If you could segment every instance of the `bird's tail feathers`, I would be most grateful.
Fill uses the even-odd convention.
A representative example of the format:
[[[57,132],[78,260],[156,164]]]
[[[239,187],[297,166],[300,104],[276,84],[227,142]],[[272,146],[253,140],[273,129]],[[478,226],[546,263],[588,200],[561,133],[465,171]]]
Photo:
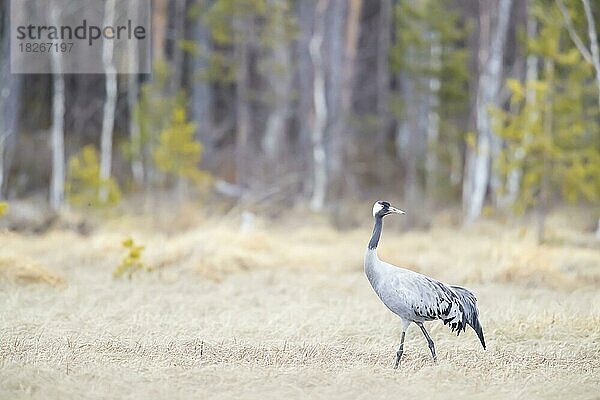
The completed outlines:
[[[470,325],[477,334],[482,345],[485,350],[486,348],[485,340],[483,330],[479,321],[478,316],[478,310],[476,304],[476,299],[474,295],[468,290],[464,288],[457,286],[451,286],[451,287],[457,295],[462,306],[465,318],[467,324]]]

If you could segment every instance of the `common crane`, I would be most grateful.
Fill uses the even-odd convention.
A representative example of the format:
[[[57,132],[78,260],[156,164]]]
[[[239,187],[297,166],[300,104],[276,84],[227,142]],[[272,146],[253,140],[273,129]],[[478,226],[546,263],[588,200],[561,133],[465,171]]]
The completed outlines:
[[[377,248],[382,230],[384,216],[391,214],[405,214],[405,212],[392,206],[387,201],[377,201],[373,207],[373,215],[375,222],[373,233],[369,243],[364,262],[365,273],[374,290],[384,304],[394,313],[400,317],[402,325],[401,341],[400,346],[396,354],[396,360],[394,368],[398,368],[403,351],[405,335],[408,327],[413,322],[420,328],[428,343],[434,362],[437,361],[434,343],[424,326],[423,322],[440,319],[458,334],[466,329],[467,324],[471,326],[477,334],[484,349],[486,348],[482,327],[479,322],[475,296],[467,289],[457,286],[450,286],[429,277],[413,271],[398,267],[380,260],[377,255]]]

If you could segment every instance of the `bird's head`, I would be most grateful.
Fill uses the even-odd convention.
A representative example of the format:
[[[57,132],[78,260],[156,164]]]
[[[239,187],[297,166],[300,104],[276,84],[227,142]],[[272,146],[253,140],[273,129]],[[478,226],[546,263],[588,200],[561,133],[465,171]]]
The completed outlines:
[[[378,201],[374,204],[373,209],[373,216],[376,217],[383,217],[386,215],[394,213],[395,214],[405,214],[405,212],[390,205],[390,203],[385,201]]]

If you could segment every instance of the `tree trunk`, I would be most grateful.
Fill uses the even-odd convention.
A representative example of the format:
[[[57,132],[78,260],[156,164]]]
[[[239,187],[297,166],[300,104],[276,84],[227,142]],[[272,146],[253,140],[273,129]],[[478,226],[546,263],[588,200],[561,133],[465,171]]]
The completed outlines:
[[[163,62],[165,58],[165,43],[167,24],[167,0],[153,0],[152,5],[152,46],[153,50],[152,55],[154,61]]]
[[[437,157],[433,153],[439,132],[438,99],[440,84],[436,69],[441,69],[441,40],[438,34],[434,32],[424,23],[420,23],[413,29],[418,29],[419,34],[426,39],[424,44],[406,43],[403,55],[403,61],[405,66],[398,75],[397,81],[399,85],[400,96],[404,105],[401,117],[398,121],[398,129],[396,139],[396,148],[403,173],[402,187],[401,191],[407,208],[411,210],[404,222],[408,228],[419,225],[423,225],[427,218],[426,208],[428,201],[424,198],[425,188],[424,183],[429,184],[433,177],[435,171],[431,170],[437,164]],[[419,2],[412,0],[407,4],[411,9],[421,11]],[[431,151],[427,151],[430,144]]]
[[[186,0],[173,0],[174,9],[173,17],[172,56],[170,69],[171,73],[169,85],[169,92],[171,96],[176,96],[182,87],[184,67],[184,55],[181,43],[185,38],[186,4]],[[183,177],[178,176],[176,185],[174,189],[175,194],[178,204],[182,204],[187,188],[187,183]]]
[[[592,60],[592,64],[594,68],[596,77],[596,82],[598,90],[598,105],[600,111],[600,52],[598,42],[598,36],[595,24],[594,16],[591,8],[589,0],[581,0],[583,4],[587,22],[588,30],[588,34],[590,41],[590,51]]]
[[[111,176],[112,154],[112,139],[114,126],[117,91],[117,76],[115,66],[113,61],[114,51],[114,42],[111,40],[104,40],[102,57],[104,66],[105,73],[106,97],[103,110],[103,115],[101,137],[100,178],[105,182],[109,180]],[[110,26],[114,25],[116,0],[107,0],[105,5],[104,26]],[[99,196],[100,202],[105,202],[108,197],[108,185],[102,185],[100,191]]]
[[[522,170],[520,167],[516,167],[509,172],[507,179],[507,193],[499,206],[504,207],[512,206],[518,198],[521,186]],[[533,53],[529,53],[526,58],[525,86],[530,82],[537,81],[539,77],[538,71],[539,57]],[[533,0],[527,0],[527,15],[526,28],[528,40],[533,40],[537,34],[537,22],[532,11]],[[528,88],[526,92],[525,100],[526,106],[533,110],[535,109],[534,104],[536,101],[536,95],[535,90]],[[525,154],[525,150],[520,148],[512,155],[517,161],[517,165],[521,164]],[[524,138],[524,143],[528,142],[529,133],[525,133]],[[535,121],[538,117],[535,114],[531,116],[531,122]]]
[[[549,205],[550,187],[550,174],[552,173],[550,162],[551,154],[550,156],[553,126],[554,81],[554,63],[552,59],[546,58],[544,66],[544,78],[547,84],[548,90],[544,98],[543,141],[543,159],[542,172],[539,195],[537,201],[537,212],[538,216],[537,233],[537,238],[538,244],[544,243],[545,237],[545,223]]]
[[[555,0],[562,14],[565,26],[573,42],[584,59],[592,65],[595,71],[596,78],[596,82],[598,89],[598,102],[600,107],[600,51],[598,47],[598,38],[592,9],[589,0],[581,0],[583,5],[584,11],[586,18],[588,31],[588,35],[590,40],[590,49],[588,49],[579,36],[574,25],[567,8],[562,0]]]
[[[129,114],[129,128],[131,151],[131,165],[133,180],[138,187],[142,187],[144,182],[144,167],[142,159],[142,143],[141,132],[137,117],[135,114],[139,98],[140,87],[139,86],[139,76],[137,72],[139,65],[139,49],[135,41],[131,40],[128,43],[128,60],[127,95]],[[138,17],[139,4],[138,0],[129,0],[129,12],[131,16]]]
[[[198,48],[198,52],[193,59],[191,101],[192,117],[198,126],[198,140],[203,144],[203,163],[208,166],[212,165],[213,142],[213,134],[212,103],[213,93],[211,85],[206,76],[201,76],[209,69],[209,59],[212,48],[210,38],[210,32],[202,20],[199,18],[195,21],[194,28],[194,38]],[[205,0],[202,7],[207,7],[210,2]]]
[[[236,164],[236,183],[239,185],[244,185],[248,183],[249,173],[248,153],[249,137],[251,130],[251,117],[249,93],[249,48],[248,37],[250,33],[251,16],[236,16],[234,23],[236,34],[235,48],[236,64],[236,127],[237,131],[236,136],[235,150]]]
[[[265,132],[263,139],[263,148],[270,168],[275,167],[285,158],[284,149],[286,149],[287,131],[286,126],[290,108],[289,103],[292,90],[291,63],[288,40],[286,39],[285,22],[288,14],[284,4],[282,5],[273,0],[269,0],[274,27],[273,31],[275,42],[271,50],[271,60],[268,67],[273,101],[267,120]]]
[[[156,209],[157,205],[157,199],[154,187],[158,182],[159,178],[158,172],[152,162],[156,143],[158,141],[159,127],[150,126],[147,133],[147,137],[142,137],[141,148],[141,157],[144,169],[144,188],[145,194],[144,198],[145,202],[144,206],[147,211]],[[152,23],[152,50],[153,72],[159,71],[166,66],[165,55],[165,49],[167,29],[167,0],[153,0],[151,9]],[[158,73],[153,73],[150,77],[152,90],[148,91],[150,96],[166,96],[165,89],[162,82],[157,79]]]
[[[329,6],[327,12],[326,27],[324,31],[324,44],[326,95],[327,106],[326,139],[328,186],[328,193],[332,199],[340,196],[340,188],[344,183],[344,162],[346,149],[343,136],[345,115],[342,110],[343,88],[346,74],[344,38],[348,39],[344,27],[349,2],[345,0],[328,0]]]
[[[377,147],[383,149],[388,132],[389,126],[389,94],[390,78],[389,57],[391,40],[392,18],[392,0],[381,0],[379,16],[378,49],[377,47],[377,110],[378,122]]]
[[[313,109],[313,66],[309,47],[312,35],[312,27],[314,19],[314,3],[306,1],[296,2],[298,18],[299,30],[298,45],[296,50],[298,87],[299,93],[297,116],[297,122],[299,126],[299,151],[297,151],[297,163],[300,169],[306,171],[311,169],[313,165],[312,127],[314,118]],[[310,198],[313,192],[314,174],[307,173],[303,175],[302,190],[305,198]]]
[[[10,45],[9,22],[8,8],[5,8],[2,16],[1,25],[3,29],[2,36],[2,41],[0,44],[0,55],[2,55],[2,61],[0,61],[0,199],[8,197],[6,183],[13,153],[10,144],[14,143],[17,132],[21,95],[21,80],[20,75],[10,73]]]
[[[427,80],[428,95],[427,126],[427,144],[425,165],[426,173],[426,192],[429,205],[434,201],[436,194],[438,167],[438,145],[440,118],[439,115],[439,93],[441,86],[439,75],[441,71],[441,58],[442,48],[439,32],[429,31],[427,34],[429,45],[429,60],[430,74]]]
[[[173,43],[173,50],[171,70],[172,74],[170,82],[170,91],[171,95],[176,95],[182,85],[183,65],[184,56],[182,47],[181,47],[180,43],[185,37],[186,4],[186,0],[174,0],[173,27],[174,25],[173,34],[174,32]]]
[[[347,157],[355,152],[350,147],[352,135],[348,121],[352,108],[356,58],[359,38],[362,7],[362,0],[348,0],[345,32],[345,40],[343,56],[342,78],[340,92],[340,105],[331,132],[331,185],[335,200],[343,197],[352,178],[352,171],[348,168]],[[332,71],[332,73],[339,73],[339,71]]]
[[[589,0],[581,0],[583,4],[587,22],[588,28],[588,35],[590,39],[590,50],[592,57],[593,62],[592,63],[595,70],[598,100],[598,109],[600,112],[600,52],[598,42],[598,33],[596,27],[593,13],[590,4]],[[596,233],[596,237],[600,240],[600,218],[598,228]]]
[[[502,79],[502,66],[504,50],[509,23],[512,0],[498,0],[497,14],[494,8],[491,0],[480,1],[479,25],[480,31],[479,56],[479,76],[475,107],[475,123],[477,134],[477,143],[475,149],[470,149],[467,158],[467,169],[463,189],[463,205],[467,221],[473,221],[481,215],[488,186],[490,182],[492,155],[499,152],[501,144],[500,139],[492,132],[491,121],[488,109],[491,105],[497,105],[497,99]],[[491,18],[497,15],[497,22],[493,28]]]
[[[343,84],[341,94],[342,115],[344,116],[344,121],[346,120],[350,111],[352,104],[356,58],[360,33],[360,26],[362,7],[362,0],[349,0],[348,10],[348,14],[346,22],[344,58]]]
[[[51,64],[53,80],[52,121],[51,135],[52,145],[52,172],[50,190],[50,200],[51,206],[54,210],[58,210],[62,208],[64,204],[65,166],[64,143],[64,128],[65,106],[65,82],[63,73],[62,56],[59,52],[51,52]],[[50,14],[51,21],[54,26],[59,26],[59,15],[60,11],[55,7],[51,7]]]
[[[405,222],[408,227],[414,227],[419,221],[424,211],[423,193],[418,172],[419,163],[422,158],[422,141],[425,137],[425,133],[419,125],[422,108],[420,103],[422,99],[416,89],[416,80],[405,72],[401,72],[398,79],[400,86],[400,92],[405,104],[404,116],[398,123],[398,130],[396,138],[396,144],[397,152],[404,170],[402,191],[407,209],[413,210],[406,217]],[[414,48],[408,47],[405,56],[408,63],[414,62]]]
[[[325,16],[329,2],[328,0],[318,0],[315,15],[315,25],[314,30],[309,47],[313,68],[314,77],[313,82],[313,91],[314,113],[312,132],[313,176],[313,190],[310,204],[310,208],[314,211],[321,211],[324,206],[325,199],[328,182],[327,169],[327,162],[324,142],[325,130],[328,116],[328,112],[325,89],[325,74],[322,56],[322,47],[325,28]]]
[[[144,164],[142,158],[142,140],[140,127],[135,114],[139,98],[139,83],[137,74],[130,74],[128,77],[128,106],[130,115],[129,124],[130,141],[132,146],[131,161],[131,166],[133,179],[137,187],[143,187],[145,177]]]

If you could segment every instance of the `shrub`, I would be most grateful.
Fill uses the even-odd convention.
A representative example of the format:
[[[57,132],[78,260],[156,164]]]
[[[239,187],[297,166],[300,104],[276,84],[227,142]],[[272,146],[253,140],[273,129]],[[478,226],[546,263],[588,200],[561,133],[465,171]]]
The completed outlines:
[[[113,277],[118,278],[126,274],[129,280],[137,272],[142,270],[151,271],[151,269],[142,262],[142,253],[144,249],[144,246],[137,245],[131,237],[122,242],[122,246],[126,249],[127,253],[124,257],[119,265],[113,272]]]
[[[66,188],[67,198],[70,203],[77,206],[86,206],[105,207],[115,205],[120,201],[121,193],[117,183],[113,178],[106,179],[102,179],[100,175],[100,168],[98,155],[96,150],[93,146],[89,145],[82,148],[79,153],[70,158],[68,166],[68,178],[66,184]],[[100,193],[105,190],[108,194],[105,200],[101,200]]]
[[[205,182],[208,176],[205,172],[199,170],[198,166],[201,160],[202,150],[202,144],[193,138],[196,130],[196,125],[188,120],[184,106],[178,105],[173,110],[171,123],[160,133],[158,145],[154,153],[154,160],[158,169],[174,177],[181,179],[181,178],[190,180],[199,185]]]

